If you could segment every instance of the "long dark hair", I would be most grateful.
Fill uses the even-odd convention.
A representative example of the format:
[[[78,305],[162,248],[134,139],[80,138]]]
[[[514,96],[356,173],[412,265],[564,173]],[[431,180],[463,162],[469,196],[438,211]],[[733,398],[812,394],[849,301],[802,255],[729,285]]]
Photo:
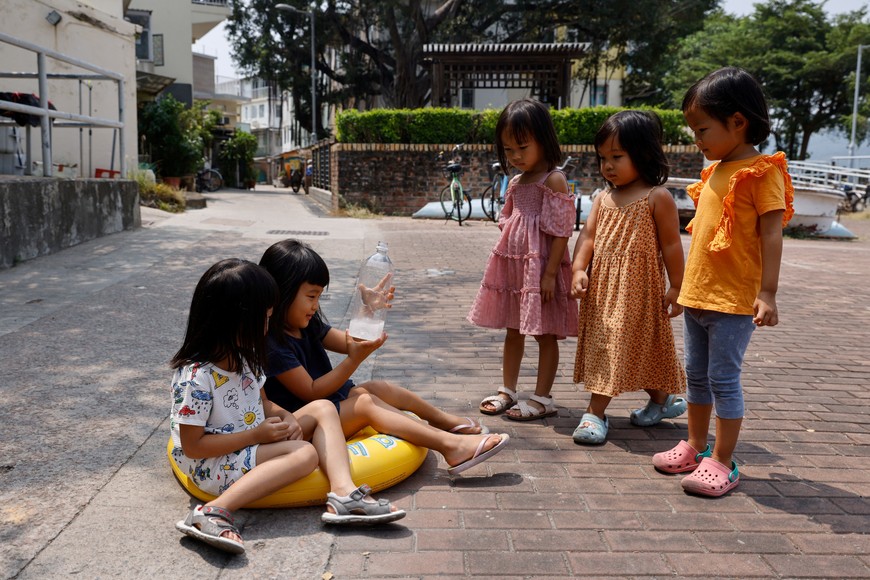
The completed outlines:
[[[285,328],[286,312],[294,301],[303,283],[308,283],[326,288],[329,283],[329,270],[321,256],[305,243],[294,239],[285,239],[274,244],[265,251],[259,263],[274,279],[277,284],[279,292],[278,303],[270,324],[270,336],[281,343],[286,343]],[[308,330],[319,335],[325,320],[319,308],[309,324]]]
[[[201,277],[193,293],[185,336],[182,346],[171,360],[171,367],[177,369],[187,364],[230,360],[228,371],[241,372],[245,366],[258,375],[263,375],[266,364],[266,349],[264,332],[268,310],[273,307],[278,296],[278,290],[275,282],[266,270],[247,260],[235,259],[225,259],[211,266]]]
[[[681,108],[684,113],[696,107],[724,124],[735,113],[739,112],[749,121],[745,139],[754,145],[761,144],[771,133],[768,107],[760,84],[749,72],[737,67],[724,67],[708,74],[689,88],[684,97]]]
[[[601,166],[601,158],[597,151],[612,135],[617,137],[621,147],[628,155],[635,168],[643,179],[651,185],[663,185],[669,177],[669,165],[662,147],[663,131],[661,120],[653,111],[625,110],[610,116],[595,135],[594,145],[600,172]]]
[[[548,109],[542,102],[526,98],[513,101],[507,105],[500,115],[495,130],[495,149],[503,170],[506,174],[510,169],[502,140],[502,134],[507,130],[518,143],[525,143],[531,140],[535,140],[541,148],[549,170],[553,170],[561,162],[561,151],[553,122]]]

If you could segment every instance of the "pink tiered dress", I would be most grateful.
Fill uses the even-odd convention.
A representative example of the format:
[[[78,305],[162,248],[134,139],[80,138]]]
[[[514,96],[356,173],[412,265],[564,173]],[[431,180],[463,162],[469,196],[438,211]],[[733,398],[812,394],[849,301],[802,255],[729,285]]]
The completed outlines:
[[[535,183],[518,184],[516,178],[509,186],[499,224],[501,236],[489,256],[480,287],[467,319],[477,326],[499,329],[518,329],[521,334],[534,336],[551,334],[560,339],[578,334],[578,309],[576,300],[570,297],[570,287],[572,278],[571,263],[566,246],[556,278],[555,298],[544,304],[540,294],[540,282],[550,256],[550,250],[554,237],[570,238],[575,219],[574,199],[567,193],[555,192],[544,184],[551,172]]]

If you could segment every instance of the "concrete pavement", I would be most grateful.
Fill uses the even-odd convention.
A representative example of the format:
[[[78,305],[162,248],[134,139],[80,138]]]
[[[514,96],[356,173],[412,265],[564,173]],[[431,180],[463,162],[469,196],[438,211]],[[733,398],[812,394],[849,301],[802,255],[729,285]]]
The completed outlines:
[[[191,502],[172,477],[165,457],[169,403],[167,362],[180,343],[192,290],[201,273],[216,260],[233,255],[257,261],[266,246],[287,236],[305,239],[324,256],[333,275],[324,308],[331,321],[340,326],[358,264],[382,239],[388,242],[396,269],[397,300],[388,320],[390,339],[363,373],[400,382],[443,408],[477,417],[477,403],[500,383],[502,333],[475,328],[464,320],[498,229],[491,224],[384,218],[365,220],[330,217],[305,197],[269,187],[257,192],[220,192],[208,195],[208,208],[174,216],[144,209],[142,229],[109,236],[0,272],[0,426],[0,568],[3,577],[29,578],[192,575],[198,577],[336,578],[729,577],[870,578],[870,426],[870,291],[870,219],[849,222],[857,243],[786,239],[779,302],[782,323],[755,333],[746,361],[747,420],[737,452],[742,484],[732,495],[716,500],[686,496],[677,478],[657,474],[649,457],[686,437],[685,416],[645,430],[630,426],[627,411],[644,403],[642,395],[627,395],[612,402],[610,441],[598,448],[577,447],[570,438],[588,398],[571,380],[575,340],[562,342],[562,362],[553,393],[560,408],[559,416],[527,424],[485,417],[491,429],[511,433],[510,449],[464,475],[448,478],[442,458],[433,452],[414,476],[381,494],[410,511],[397,525],[374,530],[322,528],[318,508],[242,511],[238,515],[249,552],[235,559],[182,536],[173,528]],[[520,385],[526,391],[534,380],[537,348],[529,341]]]

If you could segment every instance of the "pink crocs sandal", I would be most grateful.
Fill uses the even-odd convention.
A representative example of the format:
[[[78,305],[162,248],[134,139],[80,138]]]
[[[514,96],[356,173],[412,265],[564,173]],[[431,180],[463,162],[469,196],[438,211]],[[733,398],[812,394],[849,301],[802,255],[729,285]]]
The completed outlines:
[[[739,482],[739,473],[736,463],[732,461],[730,471],[726,466],[711,458],[705,457],[692,474],[682,479],[681,484],[686,492],[707,496],[718,497],[723,495],[736,487]]]
[[[675,447],[667,451],[658,453],[653,456],[653,464],[656,469],[665,473],[682,473],[695,470],[698,466],[701,459],[709,457],[713,454],[709,443],[704,451],[699,453],[685,441],[680,441]]]

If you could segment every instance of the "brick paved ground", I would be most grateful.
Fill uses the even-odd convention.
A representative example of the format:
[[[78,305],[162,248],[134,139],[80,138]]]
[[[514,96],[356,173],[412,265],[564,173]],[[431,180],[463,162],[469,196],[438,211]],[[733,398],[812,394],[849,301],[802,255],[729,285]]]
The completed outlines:
[[[706,499],[683,494],[678,477],[659,474],[650,466],[651,455],[686,437],[685,416],[646,430],[629,425],[628,411],[645,403],[640,393],[616,398],[610,406],[611,430],[607,444],[593,448],[574,445],[571,436],[588,398],[571,380],[575,339],[562,342],[562,361],[553,392],[560,409],[557,417],[524,424],[486,417],[489,428],[511,434],[510,448],[481,466],[454,478],[447,476],[443,459],[433,452],[416,475],[383,494],[410,511],[403,524],[390,531],[338,530],[328,570],[339,578],[580,577],[639,577],[644,576],[870,578],[870,426],[870,365],[867,352],[870,345],[870,219],[846,224],[864,239],[852,243],[786,239],[779,298],[781,325],[756,332],[747,354],[744,379],[748,411],[736,457],[741,467],[741,486],[726,498]],[[389,340],[375,360],[373,376],[395,380],[451,411],[478,417],[477,403],[500,384],[502,333],[475,328],[464,320],[480,279],[487,253],[499,233],[492,224],[473,223],[461,229],[452,224],[386,218],[376,223],[398,269],[399,299],[388,320]],[[537,348],[529,341],[519,388],[529,390],[534,383]],[[674,326],[682,353],[682,318]],[[317,245],[330,251],[329,241]]]
[[[155,226],[153,212],[142,229],[100,239],[0,272],[0,423],[4,428],[0,441],[0,578],[122,577],[165,578],[183,571],[202,578],[318,578],[326,570],[338,579],[645,577],[870,578],[870,426],[870,364],[870,218],[846,224],[863,238],[855,242],[786,240],[779,302],[782,325],[757,332],[748,352],[745,377],[748,413],[737,455],[743,480],[736,492],[720,500],[685,496],[677,478],[656,473],[649,457],[686,437],[685,417],[645,430],[629,425],[628,410],[644,403],[642,395],[626,395],[612,402],[610,441],[598,448],[577,447],[570,438],[588,398],[571,381],[574,341],[567,339],[554,391],[560,415],[528,424],[486,417],[489,428],[511,433],[511,446],[497,457],[455,478],[447,477],[443,459],[433,451],[417,474],[381,494],[410,511],[398,524],[375,529],[337,529],[320,525],[320,507],[285,510],[240,510],[237,516],[248,544],[248,554],[234,559],[180,535],[172,526],[190,502],[166,468],[167,364],[181,336],[192,289],[200,272],[217,259],[235,255],[257,260],[266,246],[284,236],[299,235],[322,253],[333,277],[322,305],[339,326],[359,263],[380,238],[389,242],[397,273],[398,298],[388,323],[389,341],[372,361],[371,374],[401,382],[442,407],[478,418],[477,403],[500,383],[502,333],[475,328],[464,320],[478,285],[487,255],[498,234],[494,225],[474,221],[467,226],[401,218],[346,220],[323,216],[307,198],[269,189],[255,194],[224,192],[209,197],[209,209],[192,211]],[[537,349],[530,340],[521,383],[526,391],[534,380]]]

